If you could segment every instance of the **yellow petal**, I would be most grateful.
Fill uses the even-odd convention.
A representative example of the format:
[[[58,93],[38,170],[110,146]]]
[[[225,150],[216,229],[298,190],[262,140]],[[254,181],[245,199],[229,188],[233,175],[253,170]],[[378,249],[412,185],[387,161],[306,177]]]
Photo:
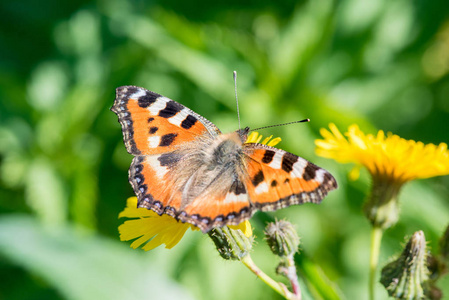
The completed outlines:
[[[267,145],[273,147],[278,144],[278,143],[282,141],[283,140],[279,137],[275,138],[267,143]]]
[[[272,147],[279,143],[281,140],[281,138],[277,137],[273,139],[272,138],[273,135],[270,136],[266,138],[261,142],[263,136],[261,135],[257,132],[254,131],[250,133],[247,138],[246,143],[259,143],[267,145]]]
[[[263,144],[267,144],[270,139],[271,139],[273,135],[270,135],[270,136],[264,139],[261,143]]]
[[[355,165],[357,166],[354,166],[348,175],[349,179],[352,181],[353,181],[357,180],[360,176],[360,165]]]
[[[256,143],[259,133],[254,131],[250,133],[247,138],[246,143]]]
[[[127,206],[119,215],[119,217],[133,218],[128,220],[118,227],[121,241],[135,240],[129,245],[133,248],[137,248],[144,244],[143,249],[146,250],[151,250],[163,244],[169,249],[176,245],[181,239],[189,227],[193,230],[198,230],[198,228],[188,224],[179,222],[175,219],[167,215],[162,215],[160,216],[156,213],[145,208],[137,208],[137,197],[132,197],[127,200]]]
[[[236,230],[240,229],[245,235],[245,236],[250,237],[252,236],[252,228],[250,222],[247,220],[237,225],[229,225],[228,227],[232,229]]]

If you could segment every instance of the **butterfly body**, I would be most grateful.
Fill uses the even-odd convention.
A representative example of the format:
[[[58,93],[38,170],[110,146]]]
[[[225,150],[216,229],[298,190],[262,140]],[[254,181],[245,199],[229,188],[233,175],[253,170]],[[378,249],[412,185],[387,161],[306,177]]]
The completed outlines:
[[[211,122],[178,103],[153,92],[134,86],[125,86],[117,89],[117,96],[112,110],[118,115],[128,152],[135,156],[129,171],[129,180],[138,198],[138,206],[153,210],[159,214],[167,214],[183,222],[191,223],[206,232],[215,227],[241,223],[259,209],[265,211],[274,210],[294,204],[309,202],[319,203],[328,192],[338,186],[330,173],[295,155],[266,145],[254,143],[246,143],[249,128],[241,129],[228,134],[221,134],[220,130]]]

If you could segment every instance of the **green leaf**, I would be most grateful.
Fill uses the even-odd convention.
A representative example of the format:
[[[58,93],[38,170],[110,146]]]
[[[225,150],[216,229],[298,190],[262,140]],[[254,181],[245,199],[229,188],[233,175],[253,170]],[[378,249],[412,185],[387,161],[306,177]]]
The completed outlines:
[[[0,223],[0,255],[4,256],[11,261],[40,276],[51,284],[62,294],[64,299],[193,299],[186,291],[166,278],[162,270],[155,270],[150,264],[148,253],[144,254],[134,251],[109,240],[95,236],[80,235],[75,229],[68,227],[50,228],[44,226],[31,217],[17,215],[1,218]]]
[[[67,217],[67,197],[61,177],[47,158],[40,157],[33,160],[26,178],[26,185],[25,196],[28,204],[42,221],[49,225],[58,226],[65,222]]]

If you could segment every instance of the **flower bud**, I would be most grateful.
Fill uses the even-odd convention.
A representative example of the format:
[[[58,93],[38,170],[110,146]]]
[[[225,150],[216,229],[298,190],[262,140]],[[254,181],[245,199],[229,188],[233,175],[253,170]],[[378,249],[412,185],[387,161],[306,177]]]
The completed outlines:
[[[253,238],[252,236],[248,237],[239,229],[232,229],[227,226],[220,228],[215,228],[211,230],[208,234],[215,244],[220,256],[227,260],[239,260],[248,254],[252,248]]]
[[[397,299],[424,299],[428,293],[429,286],[428,277],[429,271],[427,265],[427,253],[425,237],[423,231],[417,231],[411,238],[406,245],[404,250],[398,258],[385,266],[382,270],[380,282],[384,285],[387,290],[389,295]]]
[[[298,247],[300,242],[299,236],[293,226],[290,222],[284,220],[280,220],[273,223],[268,224],[265,229],[265,234],[267,242],[270,248],[275,255],[282,257],[287,256],[291,256],[298,251]]]

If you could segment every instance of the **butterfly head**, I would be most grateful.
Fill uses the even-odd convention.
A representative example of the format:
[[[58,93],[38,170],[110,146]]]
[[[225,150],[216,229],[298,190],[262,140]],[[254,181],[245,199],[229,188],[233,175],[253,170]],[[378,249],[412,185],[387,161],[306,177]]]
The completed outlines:
[[[239,129],[236,131],[238,134],[242,143],[245,143],[248,137],[248,132],[249,134],[250,129],[251,128],[247,127],[243,129]]]

